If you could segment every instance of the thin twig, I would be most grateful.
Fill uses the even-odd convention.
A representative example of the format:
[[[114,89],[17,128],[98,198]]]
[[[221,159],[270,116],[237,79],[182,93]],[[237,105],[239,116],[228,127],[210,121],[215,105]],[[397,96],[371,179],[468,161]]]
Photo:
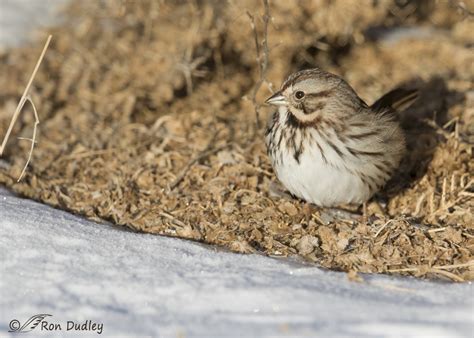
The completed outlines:
[[[445,270],[461,268],[469,267],[474,266],[474,260],[472,260],[466,263],[448,265],[440,266],[435,266],[431,267],[431,269],[440,270]],[[389,272],[414,272],[420,270],[420,267],[414,267],[412,268],[391,269],[387,270]]]
[[[159,214],[160,215],[170,220],[175,222],[178,225],[185,228],[186,224],[178,219],[173,215],[164,211],[160,211]]]
[[[22,171],[17,181],[18,182],[22,179],[31,160],[32,155],[36,141],[37,127],[40,122],[36,108],[28,93],[28,96],[26,97],[26,101],[30,102],[32,106],[35,118],[35,122],[34,125],[32,138],[28,141],[31,141],[31,145],[27,161],[24,166]]]
[[[462,268],[467,267],[474,266],[474,260],[472,260],[466,263],[455,264],[449,265],[439,266],[435,266],[432,268],[439,269],[449,269]]]
[[[461,277],[451,272],[433,268],[428,272],[439,274],[449,278],[457,282],[465,282],[465,280]]]
[[[378,236],[393,220],[389,220],[378,229],[374,236],[374,238],[378,237]]]
[[[260,44],[256,27],[255,17],[249,12],[247,12],[254,35],[254,41],[256,50],[258,66],[259,66],[259,79],[256,83],[252,91],[251,96],[251,100],[254,106],[255,113],[256,117],[256,123],[257,131],[260,127],[260,109],[261,105],[257,103],[256,98],[257,94],[261,87],[263,83],[267,82],[266,77],[267,70],[268,66],[269,50],[268,43],[268,25],[271,18],[270,14],[270,10],[268,0],[263,0],[264,9],[263,22],[263,38],[262,43],[263,51],[260,50]]]
[[[192,94],[193,90],[193,86],[192,77],[204,77],[207,73],[207,71],[198,69],[201,65],[207,61],[207,55],[202,56],[198,57],[193,60],[192,57],[192,52],[193,54],[192,48],[188,48],[185,53],[185,56],[182,62],[178,63],[176,66],[179,71],[181,71],[185,79],[186,85],[186,90],[188,95]]]
[[[2,156],[5,149],[6,145],[16,121],[27,99],[29,92],[30,88],[45,54],[51,40],[52,36],[53,35],[49,35],[38,60],[31,76],[20,100],[18,104],[14,113],[6,134],[3,140],[2,144],[0,148],[0,156]]]
[[[427,230],[428,233],[435,233],[444,231],[448,228],[446,227],[441,227],[443,228],[439,228]]]

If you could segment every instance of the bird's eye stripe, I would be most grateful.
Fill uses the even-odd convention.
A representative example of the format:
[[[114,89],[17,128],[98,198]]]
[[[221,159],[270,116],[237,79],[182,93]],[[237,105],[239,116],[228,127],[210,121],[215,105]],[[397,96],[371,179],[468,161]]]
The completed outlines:
[[[332,91],[333,90],[327,90],[323,91],[315,93],[307,93],[306,96],[309,97],[329,97],[331,95]]]

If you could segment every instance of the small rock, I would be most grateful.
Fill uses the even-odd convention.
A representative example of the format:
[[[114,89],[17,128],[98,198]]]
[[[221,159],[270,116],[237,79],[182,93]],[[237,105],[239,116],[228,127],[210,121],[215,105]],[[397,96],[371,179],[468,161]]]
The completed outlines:
[[[337,244],[337,247],[340,251],[344,251],[347,246],[348,246],[349,242],[350,241],[346,238],[342,238],[338,240],[336,246]]]
[[[295,224],[292,226],[292,230],[294,231],[302,228],[302,225],[300,224]]]
[[[237,163],[237,162],[233,153],[227,150],[223,150],[217,153],[217,158],[219,162],[219,164],[224,165],[229,165]]]
[[[290,202],[285,202],[278,207],[278,208],[280,211],[285,213],[291,216],[296,216],[298,213],[298,209]]]
[[[307,255],[314,251],[315,247],[319,247],[319,240],[317,237],[309,235],[304,235],[300,240],[297,245],[297,249],[300,255]]]
[[[334,222],[334,216],[325,211],[322,211],[320,214],[320,218],[323,223],[327,225],[328,224],[330,224],[333,220]]]

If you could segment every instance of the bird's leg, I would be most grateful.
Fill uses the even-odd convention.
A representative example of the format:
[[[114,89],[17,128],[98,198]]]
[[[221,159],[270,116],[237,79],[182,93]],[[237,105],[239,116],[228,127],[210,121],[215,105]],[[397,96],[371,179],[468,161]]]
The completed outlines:
[[[372,202],[372,208],[375,209],[374,212],[374,214],[379,214],[385,217],[387,217],[387,214],[383,205],[376,199],[375,198]]]
[[[342,206],[321,208],[312,206],[319,209],[321,219],[326,222],[330,222],[333,220],[339,219],[352,220],[352,221],[360,219],[360,213],[355,209],[349,205],[344,205]]]
[[[310,203],[306,202],[304,202],[303,209],[303,214],[305,218],[307,224],[309,224],[310,220],[311,220],[313,211],[315,210],[315,206]]]
[[[367,202],[364,202],[362,206],[362,212],[363,210],[362,217],[362,221],[363,223],[367,223],[368,221],[368,215]]]
[[[274,197],[281,198],[292,201],[293,200],[294,200],[293,196],[286,190],[280,182],[276,181],[272,181],[269,186],[269,191],[270,197]]]

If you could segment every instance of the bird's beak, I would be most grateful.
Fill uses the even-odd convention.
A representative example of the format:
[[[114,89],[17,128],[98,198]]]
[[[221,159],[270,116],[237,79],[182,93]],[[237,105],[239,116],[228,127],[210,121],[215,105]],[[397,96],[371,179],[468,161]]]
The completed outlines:
[[[281,92],[276,92],[276,93],[269,97],[265,102],[265,103],[278,106],[284,106],[288,104],[287,100],[286,99],[282,94]]]

